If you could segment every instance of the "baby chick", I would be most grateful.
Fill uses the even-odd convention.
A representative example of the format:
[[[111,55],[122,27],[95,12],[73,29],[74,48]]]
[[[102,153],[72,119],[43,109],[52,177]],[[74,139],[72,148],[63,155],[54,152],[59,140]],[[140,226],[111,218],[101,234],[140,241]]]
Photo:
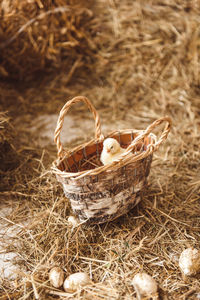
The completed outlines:
[[[121,154],[125,152],[126,149],[121,148],[120,145],[116,139],[112,138],[107,138],[103,143],[103,151],[102,151],[100,159],[103,164],[106,165],[110,163],[119,158]]]

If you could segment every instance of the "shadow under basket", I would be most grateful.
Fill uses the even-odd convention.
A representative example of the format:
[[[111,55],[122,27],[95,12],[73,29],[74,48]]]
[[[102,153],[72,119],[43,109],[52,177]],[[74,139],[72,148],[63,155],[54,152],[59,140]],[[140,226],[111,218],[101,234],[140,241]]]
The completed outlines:
[[[158,148],[161,142],[166,139],[169,132],[171,123],[169,118],[165,117],[154,122],[145,130],[135,130],[131,129],[115,131],[105,137],[101,134],[101,130],[99,117],[94,107],[86,97],[78,96],[67,102],[60,113],[55,134],[55,140],[57,144],[58,152],[58,159],[53,165],[53,171],[56,175],[58,181],[62,183],[65,195],[70,201],[73,212],[79,219],[82,223],[86,221],[92,224],[102,223],[113,220],[126,213],[136,205],[140,200],[147,184],[147,178],[149,174],[154,150]],[[60,141],[60,132],[63,125],[64,117],[71,105],[82,100],[87,105],[94,115],[96,127],[95,134],[95,138],[87,143],[79,146],[70,151],[64,150]],[[119,159],[107,165],[103,166],[100,160],[100,156],[103,148],[103,141],[109,137],[114,138],[120,143],[121,147],[126,148],[126,150]],[[150,132],[163,121],[167,121],[167,124],[158,142],[155,135]]]

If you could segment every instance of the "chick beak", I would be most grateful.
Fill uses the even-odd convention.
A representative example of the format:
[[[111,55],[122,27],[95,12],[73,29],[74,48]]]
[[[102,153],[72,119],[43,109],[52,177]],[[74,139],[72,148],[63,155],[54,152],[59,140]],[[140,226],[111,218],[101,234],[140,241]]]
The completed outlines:
[[[111,150],[108,148],[107,151],[107,153],[110,153]]]

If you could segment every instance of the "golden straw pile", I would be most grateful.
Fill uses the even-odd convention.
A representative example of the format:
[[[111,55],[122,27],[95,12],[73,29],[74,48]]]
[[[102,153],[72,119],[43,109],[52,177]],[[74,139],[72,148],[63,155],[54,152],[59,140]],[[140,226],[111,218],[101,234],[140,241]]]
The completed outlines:
[[[200,5],[199,1],[147,0],[125,1],[99,0],[91,7],[82,2],[72,3],[73,15],[66,11],[51,14],[46,12],[65,5],[64,1],[48,1],[36,0],[25,6],[23,1],[2,1],[4,10],[0,45],[17,34],[16,38],[7,46],[1,49],[0,111],[7,111],[12,125],[15,129],[16,151],[20,158],[19,164],[12,169],[2,171],[1,176],[4,180],[4,185],[0,192],[1,204],[10,209],[6,217],[0,217],[0,224],[5,230],[0,232],[0,240],[3,245],[3,253],[15,252],[17,256],[13,261],[17,268],[14,281],[0,276],[0,299],[101,299],[123,300],[136,299],[136,293],[131,283],[134,276],[138,271],[145,271],[155,279],[159,286],[159,298],[165,300],[197,300],[200,296],[200,274],[183,279],[178,263],[179,256],[184,249],[190,247],[200,248],[200,173],[199,169],[200,155],[200,88],[199,81],[200,59],[200,32],[199,25]],[[86,96],[92,101],[108,131],[127,128],[144,129],[155,120],[166,115],[172,118],[173,125],[170,135],[165,143],[154,156],[149,179],[149,187],[141,202],[129,213],[112,222],[100,225],[89,226],[84,224],[75,228],[70,227],[67,220],[72,213],[70,205],[63,192],[50,170],[52,163],[57,157],[56,146],[50,143],[45,148],[37,145],[43,127],[36,132],[30,130],[32,122],[41,116],[57,115],[66,101],[80,94]],[[66,293],[62,288],[53,288],[49,281],[49,270],[55,266],[61,267],[67,276],[75,272],[87,272],[94,282],[73,294]],[[76,117],[73,128],[84,128],[85,121],[92,117],[83,105],[72,108],[69,116]],[[8,239],[7,235],[12,226],[17,227],[18,234]],[[18,76],[29,80],[28,84],[11,81]],[[45,73],[38,78],[32,74],[42,69]],[[33,22],[19,34],[16,33],[29,21]],[[76,137],[76,144],[83,143],[84,136]],[[85,136],[89,138],[93,137],[93,127],[90,132],[86,131]],[[61,33],[67,25],[67,31],[61,39]],[[74,144],[68,143],[66,147],[71,149]],[[38,29],[43,38],[39,40]],[[8,18],[13,20],[8,27]],[[162,128],[153,133],[160,134]],[[51,29],[47,30],[41,26],[46,26]],[[43,18],[38,17],[42,11]],[[10,8],[5,11],[6,4]],[[79,45],[73,44],[75,39]]]
[[[88,1],[40,0],[17,0],[13,1],[7,0],[2,0],[0,6],[1,27],[0,30],[0,76],[17,80],[29,80],[39,75],[41,71],[46,72],[52,71],[52,68],[63,68],[67,74],[72,66],[74,70],[82,64],[83,57],[87,64],[87,57],[92,56],[92,49],[93,45],[89,31],[90,22],[93,12],[89,9],[92,5]]]

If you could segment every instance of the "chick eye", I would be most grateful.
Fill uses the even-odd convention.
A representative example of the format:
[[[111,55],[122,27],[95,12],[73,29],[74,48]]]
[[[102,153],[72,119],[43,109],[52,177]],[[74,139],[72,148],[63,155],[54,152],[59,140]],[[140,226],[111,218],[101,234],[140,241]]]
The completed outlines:
[[[111,149],[113,149],[113,146],[111,146]]]

